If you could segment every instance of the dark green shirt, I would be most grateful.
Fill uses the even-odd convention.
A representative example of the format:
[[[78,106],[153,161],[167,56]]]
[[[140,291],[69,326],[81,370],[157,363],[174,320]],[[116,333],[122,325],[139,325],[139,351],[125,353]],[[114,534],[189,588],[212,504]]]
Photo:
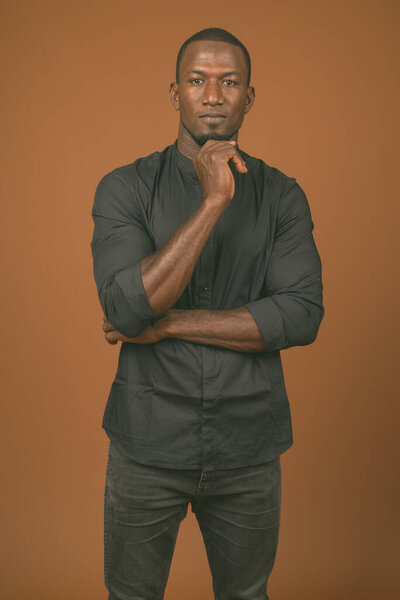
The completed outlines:
[[[230,160],[228,164],[234,176],[235,192],[231,202],[220,216],[202,251],[189,283],[172,308],[225,310],[245,306],[254,318],[265,343],[265,351],[244,352],[172,338],[149,344],[122,343],[116,372],[105,407],[102,424],[108,436],[126,456],[145,464],[177,469],[226,469],[257,464],[273,459],[288,449],[293,443],[290,409],[284,381],[280,353],[285,348],[310,344],[315,340],[324,312],[322,301],[321,261],[313,238],[313,224],[307,198],[295,179],[238,149],[247,164],[248,173],[238,173]],[[101,306],[109,322],[125,336],[133,337],[165,314],[155,315],[148,301],[141,277],[140,260],[164,247],[177,229],[186,222],[202,202],[202,189],[191,159],[179,152],[176,139],[172,145],[114,169],[101,178],[96,188],[92,212],[94,230],[91,244],[96,285]]]

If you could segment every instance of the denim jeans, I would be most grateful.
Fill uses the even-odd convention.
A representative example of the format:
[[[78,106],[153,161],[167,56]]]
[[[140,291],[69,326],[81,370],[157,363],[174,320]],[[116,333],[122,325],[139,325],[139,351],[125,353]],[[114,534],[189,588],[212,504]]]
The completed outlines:
[[[215,600],[269,600],[267,593],[267,581],[275,561],[279,531],[281,496],[281,468],[280,457],[258,465],[219,471],[180,470],[144,465],[125,456],[109,441],[104,500],[104,570],[105,584],[109,593],[108,600],[163,600],[180,523],[186,517],[189,502],[199,525],[206,551],[212,579]]]

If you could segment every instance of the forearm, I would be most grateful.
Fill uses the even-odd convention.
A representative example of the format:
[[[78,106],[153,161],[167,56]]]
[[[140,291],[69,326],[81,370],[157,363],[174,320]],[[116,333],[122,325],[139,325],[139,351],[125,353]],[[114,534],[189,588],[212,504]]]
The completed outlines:
[[[264,342],[257,325],[249,311],[244,306],[233,309],[225,310],[213,310],[203,309],[187,310],[173,309],[169,310],[166,316],[158,322],[157,326],[162,329],[163,337],[172,338],[177,338],[202,344],[214,345],[242,352],[256,352],[265,350]]]
[[[223,209],[218,204],[204,200],[200,206],[184,224],[178,228],[170,240],[157,252],[141,260],[141,272],[143,285],[151,307],[156,313],[160,314],[173,306],[188,285],[199,257]]]

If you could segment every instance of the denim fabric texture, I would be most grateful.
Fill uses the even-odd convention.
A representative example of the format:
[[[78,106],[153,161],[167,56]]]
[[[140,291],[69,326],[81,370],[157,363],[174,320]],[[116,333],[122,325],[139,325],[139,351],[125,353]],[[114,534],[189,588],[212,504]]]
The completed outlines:
[[[281,498],[281,469],[280,456],[270,461],[251,466],[224,470],[206,471],[201,469],[178,470],[139,463],[124,455],[109,441],[104,498],[104,576],[109,600],[163,600],[180,524],[187,514],[189,503],[200,527],[210,569],[215,600],[271,600],[267,593],[267,582],[275,561],[279,533]]]

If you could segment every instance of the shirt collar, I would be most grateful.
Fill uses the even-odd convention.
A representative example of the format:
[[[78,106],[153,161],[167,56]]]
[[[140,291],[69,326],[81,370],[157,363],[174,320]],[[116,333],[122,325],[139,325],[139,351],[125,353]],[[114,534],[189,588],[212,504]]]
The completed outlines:
[[[187,174],[199,184],[198,176],[191,159],[179,151],[177,147],[177,138],[171,147],[172,149],[173,155],[178,166]]]

